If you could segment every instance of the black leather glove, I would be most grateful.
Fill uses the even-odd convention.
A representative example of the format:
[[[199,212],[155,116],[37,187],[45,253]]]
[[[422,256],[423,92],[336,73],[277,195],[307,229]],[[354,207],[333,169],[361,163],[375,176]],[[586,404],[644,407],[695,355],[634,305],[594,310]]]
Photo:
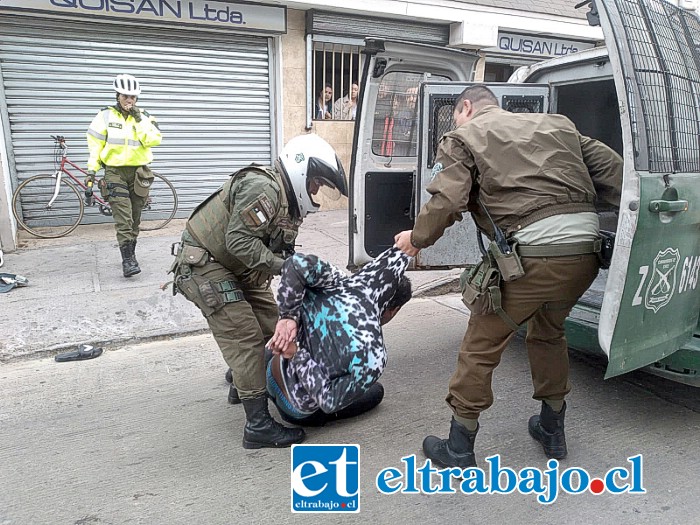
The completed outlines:
[[[137,123],[142,121],[141,120],[142,118],[140,109],[133,105],[129,111],[129,113],[134,119]]]

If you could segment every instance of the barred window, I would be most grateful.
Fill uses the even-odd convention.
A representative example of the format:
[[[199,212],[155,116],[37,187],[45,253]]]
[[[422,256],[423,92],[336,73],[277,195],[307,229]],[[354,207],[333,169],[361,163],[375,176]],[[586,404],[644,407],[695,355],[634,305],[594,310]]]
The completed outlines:
[[[313,41],[313,64],[312,68],[313,102],[314,107],[313,120],[355,120],[357,105],[357,98],[359,91],[359,80],[362,64],[362,58],[360,54],[360,46],[356,45]]]

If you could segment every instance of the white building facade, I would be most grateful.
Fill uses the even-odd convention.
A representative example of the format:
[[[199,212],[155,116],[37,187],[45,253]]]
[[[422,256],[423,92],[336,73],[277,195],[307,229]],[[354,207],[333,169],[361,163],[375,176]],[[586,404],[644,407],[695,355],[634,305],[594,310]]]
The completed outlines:
[[[601,44],[601,29],[588,25],[585,12],[562,0],[528,0],[525,4],[502,0],[484,0],[480,3],[449,0],[427,1],[361,0],[351,4],[338,0],[299,2],[240,3],[221,0],[3,0],[0,4],[0,245],[6,252],[15,249],[17,229],[11,210],[11,192],[23,179],[55,169],[51,135],[67,136],[71,160],[83,166],[88,158],[84,132],[98,110],[115,102],[110,82],[117,73],[130,73],[141,79],[143,91],[139,104],[156,116],[163,131],[164,143],[155,150],[153,168],[170,179],[177,187],[182,218],[237,169],[251,162],[272,163],[282,145],[296,134],[314,131],[334,145],[348,170],[354,125],[351,113],[336,113],[331,119],[318,119],[314,110],[318,92],[329,84],[333,92],[331,104],[348,95],[362,70],[364,37],[382,37],[470,49],[481,54],[475,74],[476,81],[505,81],[517,66]],[[87,209],[85,223],[104,220],[99,214]]]

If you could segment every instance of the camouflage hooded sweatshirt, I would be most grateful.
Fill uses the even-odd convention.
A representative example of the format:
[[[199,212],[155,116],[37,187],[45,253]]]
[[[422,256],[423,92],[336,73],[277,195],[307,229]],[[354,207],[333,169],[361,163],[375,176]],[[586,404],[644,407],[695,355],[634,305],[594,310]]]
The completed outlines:
[[[380,378],[386,364],[387,356],[382,334],[381,316],[396,290],[399,282],[411,258],[394,247],[381,254],[355,274],[349,276],[337,268],[315,256],[297,254],[285,261],[278,291],[278,302],[281,317],[293,318],[298,321],[297,351],[291,359],[282,359],[282,374],[290,401],[300,412],[311,413],[320,409],[326,413],[333,413],[347,406],[370,388]]]

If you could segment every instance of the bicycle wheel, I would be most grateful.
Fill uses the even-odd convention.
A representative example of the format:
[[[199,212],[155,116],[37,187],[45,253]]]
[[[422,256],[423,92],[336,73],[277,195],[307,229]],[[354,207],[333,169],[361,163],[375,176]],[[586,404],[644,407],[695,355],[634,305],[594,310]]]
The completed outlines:
[[[54,193],[56,178],[48,175],[37,175],[22,182],[15,191],[12,198],[12,208],[14,216],[21,227],[31,234],[41,238],[59,238],[71,232],[79,225],[84,213],[84,205],[81,195],[72,183],[62,177],[58,194],[50,207],[48,204]]]
[[[140,230],[145,231],[157,230],[168,224],[174,217],[176,213],[178,205],[178,200],[176,191],[172,183],[162,176],[154,173],[154,180],[150,189],[147,201],[142,212]]]

